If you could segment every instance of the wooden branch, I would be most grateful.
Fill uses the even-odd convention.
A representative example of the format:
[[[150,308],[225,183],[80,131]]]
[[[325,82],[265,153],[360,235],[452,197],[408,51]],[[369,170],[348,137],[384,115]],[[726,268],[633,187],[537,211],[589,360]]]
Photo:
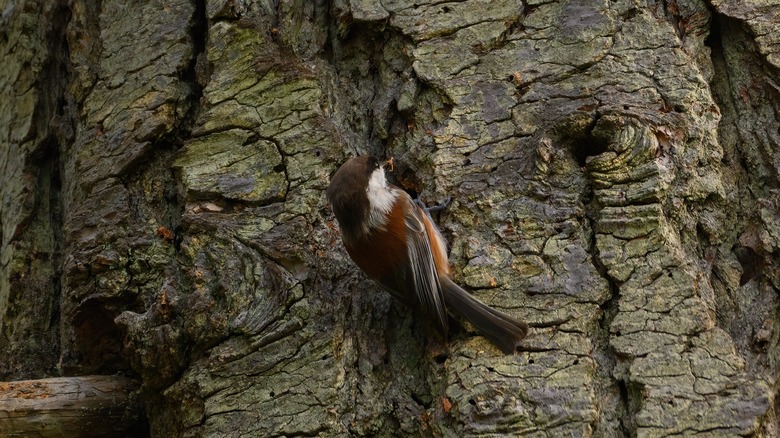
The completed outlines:
[[[114,376],[82,376],[8,382],[0,382],[0,437],[85,437],[126,436],[126,433],[136,431],[143,422],[143,415],[141,405],[137,395],[138,383],[126,377]]]

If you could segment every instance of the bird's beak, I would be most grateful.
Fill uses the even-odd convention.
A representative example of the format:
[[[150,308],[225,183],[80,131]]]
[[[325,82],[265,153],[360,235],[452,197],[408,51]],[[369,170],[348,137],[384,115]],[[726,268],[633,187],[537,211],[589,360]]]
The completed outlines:
[[[389,167],[390,171],[393,172],[394,170],[394,162],[392,157],[383,163],[383,167]]]

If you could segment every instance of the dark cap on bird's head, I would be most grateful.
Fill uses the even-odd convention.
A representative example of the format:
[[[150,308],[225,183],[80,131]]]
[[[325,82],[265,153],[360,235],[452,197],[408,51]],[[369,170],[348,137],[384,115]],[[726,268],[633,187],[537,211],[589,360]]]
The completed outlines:
[[[373,156],[364,155],[352,158],[343,164],[332,177],[326,195],[340,226],[345,233],[352,234],[358,234],[369,213],[370,205],[366,192],[372,173],[380,167],[380,162]]]

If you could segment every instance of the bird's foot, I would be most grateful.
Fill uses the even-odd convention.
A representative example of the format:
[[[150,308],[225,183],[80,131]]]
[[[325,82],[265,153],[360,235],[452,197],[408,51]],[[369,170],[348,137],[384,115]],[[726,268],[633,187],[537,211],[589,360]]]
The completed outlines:
[[[437,212],[446,209],[450,204],[452,200],[452,196],[448,196],[445,200],[440,203],[433,206],[429,207],[422,201],[419,195],[414,201],[423,211],[431,219],[431,213]]]

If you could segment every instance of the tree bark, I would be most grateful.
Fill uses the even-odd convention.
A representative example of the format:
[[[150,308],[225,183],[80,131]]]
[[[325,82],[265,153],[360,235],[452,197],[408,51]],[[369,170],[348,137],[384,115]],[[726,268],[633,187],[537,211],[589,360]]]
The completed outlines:
[[[780,8],[758,0],[601,1],[474,0],[459,2],[390,1],[112,0],[6,0],[0,4],[1,99],[0,270],[0,377],[7,379],[128,372],[140,379],[152,436],[659,436],[681,434],[776,436],[780,273],[780,94],[776,78],[779,70]],[[532,324],[521,354],[503,355],[466,324],[456,324],[446,340],[437,339],[421,320],[365,278],[347,257],[323,193],[333,172],[345,159],[361,152],[396,158],[395,184],[431,202],[453,195],[453,204],[436,218],[449,241],[455,280],[484,301]]]

